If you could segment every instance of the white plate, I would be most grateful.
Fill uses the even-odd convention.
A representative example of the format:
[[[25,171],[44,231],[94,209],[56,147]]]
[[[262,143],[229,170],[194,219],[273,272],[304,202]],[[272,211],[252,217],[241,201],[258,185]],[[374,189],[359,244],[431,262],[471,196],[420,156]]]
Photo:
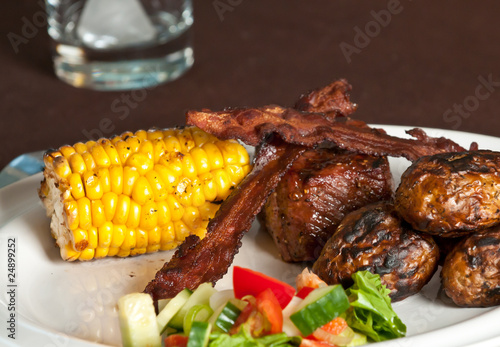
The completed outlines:
[[[155,273],[170,256],[172,252],[164,252],[127,259],[110,258],[97,261],[69,263],[62,261],[50,235],[49,223],[36,191],[42,176],[38,174],[0,190],[0,304],[0,345],[58,347],[69,346],[73,347],[94,346],[101,344],[116,346],[120,345],[120,335],[116,316],[116,301],[123,294],[142,290]],[[420,293],[394,305],[395,310],[408,327],[408,337],[382,343],[376,346],[462,346],[490,339],[491,346],[496,345],[500,337],[498,326],[500,319],[500,308],[468,309],[455,307],[443,298],[439,290],[439,277],[437,274]],[[296,275],[301,271],[302,266],[287,264],[281,261],[269,236],[260,227],[256,220],[251,230],[243,239],[243,246],[235,259],[234,264],[258,270],[292,284]],[[471,141],[477,141],[481,147],[500,151],[500,139],[481,135],[433,129],[424,129],[432,136],[447,136],[467,148]],[[15,266],[15,297],[8,296],[8,265],[7,248],[9,239],[16,239]],[[397,182],[409,161],[391,158],[391,167]],[[15,308],[15,340],[8,337],[9,317],[8,304]],[[378,125],[394,135],[405,136],[403,127]],[[231,287],[231,268],[227,275],[216,284],[219,289]]]

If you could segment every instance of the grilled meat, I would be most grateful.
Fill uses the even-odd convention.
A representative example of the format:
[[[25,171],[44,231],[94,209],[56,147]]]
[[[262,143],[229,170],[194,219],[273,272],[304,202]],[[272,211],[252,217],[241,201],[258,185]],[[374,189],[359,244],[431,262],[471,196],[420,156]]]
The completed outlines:
[[[331,149],[324,149],[314,150],[310,149],[296,160],[269,198],[263,210],[264,220],[267,231],[271,234],[283,260],[290,262],[307,261],[313,261],[317,258],[326,242],[334,232],[346,214],[370,203],[391,199],[393,182],[387,158]]]
[[[440,251],[431,236],[414,231],[397,215],[392,204],[385,202],[378,202],[364,207],[346,216],[343,220],[334,234],[328,241],[318,259],[313,266],[313,272],[330,285],[340,283],[346,287],[352,284],[351,276],[358,270],[366,270],[380,275],[382,283],[391,291],[390,296],[394,302],[400,300],[416,293],[430,280],[436,269]]]
[[[448,254],[443,265],[441,274],[442,278],[442,284],[444,291],[457,305],[467,307],[484,307],[500,305],[500,226],[496,226],[480,233],[474,233],[463,240]]]
[[[415,229],[445,237],[454,237],[468,234],[474,231],[484,229],[500,223],[500,152],[484,151],[445,153],[421,158],[412,164],[403,174],[395,195],[395,205],[397,210]]]

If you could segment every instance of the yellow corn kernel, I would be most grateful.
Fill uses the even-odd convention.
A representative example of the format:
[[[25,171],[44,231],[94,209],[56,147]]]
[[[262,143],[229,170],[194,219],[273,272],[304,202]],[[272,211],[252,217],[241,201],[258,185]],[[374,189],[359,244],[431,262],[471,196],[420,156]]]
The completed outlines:
[[[108,256],[109,248],[110,247],[98,247],[95,249],[95,253],[94,258],[97,259],[104,258]]]
[[[87,148],[87,152],[90,152],[91,148],[97,144],[97,142],[93,140],[90,140],[86,142],[85,145]]]
[[[142,129],[137,131],[136,131],[134,135],[139,139],[141,140],[141,142],[145,140],[147,140],[147,131]]]
[[[93,158],[96,165],[96,167],[103,167],[107,168],[111,165],[111,161],[105,150],[102,145],[98,144],[95,144],[90,150],[90,152]]]
[[[200,180],[196,178],[191,182],[189,190],[190,191],[192,204],[193,206],[198,207],[204,204],[206,200],[205,197],[203,190],[203,185],[202,185]]]
[[[87,248],[81,252],[79,258],[79,260],[84,261],[88,261],[94,259],[95,255],[95,249],[89,248]]]
[[[140,175],[139,174],[135,168],[130,167],[126,166],[123,170],[123,194],[130,196],[132,195],[132,192],[136,182]]]
[[[118,195],[117,204],[113,220],[113,223],[119,225],[124,225],[127,221],[130,208],[130,197],[122,194]]]
[[[113,228],[113,233],[110,248],[120,248],[123,243],[126,236],[127,229],[126,226],[122,225],[114,225]]]
[[[155,164],[158,163],[158,162],[162,155],[163,156],[166,151],[166,147],[164,142],[163,139],[159,138],[158,138],[151,140],[153,147],[153,154],[154,152],[153,159]]]
[[[176,238],[176,240],[181,241],[183,241],[186,237],[190,235],[190,230],[182,220],[179,220],[174,222],[174,227]]]
[[[71,239],[72,246],[75,251],[80,252],[84,250],[87,247],[88,243],[88,235],[86,231],[80,228],[76,228],[75,230],[72,230]]]
[[[88,230],[92,225],[91,201],[87,198],[87,197],[83,197],[77,200],[77,201],[79,220],[79,226],[81,229]]]
[[[93,171],[86,171],[83,175],[82,179],[85,189],[86,195],[89,199],[93,200],[97,200],[102,198],[103,196],[103,190],[100,181],[97,176]]]
[[[199,224],[200,217],[200,213],[198,209],[195,207],[189,206],[185,208],[185,211],[183,215],[182,220],[186,225],[186,226],[192,230],[194,230],[197,226],[197,224]]]
[[[160,227],[161,233],[161,238],[160,242],[162,250],[167,249],[172,249],[167,247],[171,244],[175,241],[175,229],[173,224],[174,223],[170,221],[164,225]]]
[[[222,200],[224,200],[230,193],[232,187],[230,178],[226,171],[222,169],[220,169],[212,172],[214,175],[214,179],[217,189],[217,199]]]
[[[161,237],[161,228],[157,227],[155,227],[148,231],[148,246],[160,245]],[[158,246],[158,248],[157,251],[159,248]]]
[[[147,156],[149,159],[154,160],[154,148],[152,142],[146,139],[143,139],[141,145],[138,150],[138,153],[141,153]]]
[[[136,247],[136,233],[135,229],[127,228],[126,230],[124,239],[122,245],[119,247],[123,250],[125,250],[129,251],[134,248]]]
[[[69,158],[72,154],[76,152],[75,148],[72,146],[68,145],[64,145],[59,148],[59,150],[66,159],[70,159]]]
[[[173,152],[163,157],[159,160],[159,164],[161,164],[165,166],[171,170],[176,177],[180,177],[182,174],[183,170],[183,166],[182,161],[183,156],[184,155],[179,152]]]
[[[132,153],[136,153],[138,150],[142,142],[142,140],[138,137],[134,135],[135,136],[130,136],[125,139],[125,141],[129,146]]]
[[[206,173],[210,171],[210,168],[209,159],[206,152],[202,149],[198,147],[192,149],[190,153],[197,171],[198,175],[201,175]]]
[[[208,142],[210,143],[203,144],[202,149],[206,152],[209,159],[210,169],[211,171],[214,170],[222,168],[224,164],[224,162],[222,154],[219,149],[215,144]]]
[[[121,248],[114,247],[110,247],[108,253],[107,257],[112,257],[117,255],[120,249]]]
[[[159,249],[160,251],[160,244],[155,244],[153,245],[148,245],[146,249],[146,253],[153,253],[158,251]]]
[[[159,174],[159,173],[154,170],[151,170],[145,174],[145,176],[149,183],[152,189],[155,201],[161,201],[165,199],[168,193],[165,187],[166,186],[164,182],[162,180]]]
[[[200,182],[202,186],[202,189],[205,200],[210,201],[214,201],[217,197],[217,186],[215,182],[215,178],[213,174],[209,172],[200,176]]]
[[[85,197],[85,192],[84,185],[82,179],[82,178],[79,173],[74,173],[69,176],[69,184],[71,192],[71,194],[75,200]]]
[[[166,151],[166,153],[170,153],[179,152],[181,151],[181,145],[177,136],[165,136],[164,140]]]
[[[166,201],[168,205],[168,208],[170,212],[172,222],[173,221],[177,221],[181,219],[184,213],[184,208],[179,202],[173,195],[168,195]]]
[[[80,154],[80,155],[87,151],[87,148],[85,144],[81,142],[77,142],[79,143],[76,143],[72,146],[74,147],[76,152]]]
[[[109,174],[111,191],[117,194],[118,195],[122,194],[123,190],[124,177],[123,172],[123,167],[120,165],[114,165],[109,168]]]
[[[138,177],[132,191],[132,198],[141,206],[154,199],[154,196],[152,188],[148,181],[144,176],[139,176],[141,177]]]
[[[72,172],[82,174],[87,170],[85,162],[81,154],[77,152],[72,154],[69,158],[69,164]]]
[[[193,140],[194,140],[196,146],[199,147],[208,142],[215,138],[214,137],[198,128],[193,128],[192,131]]]
[[[121,163],[124,164],[127,160],[129,156],[133,153],[131,147],[126,141],[120,140],[115,143],[115,150],[116,148]]]
[[[75,251],[72,246],[70,242],[69,244],[67,244],[62,248],[60,250],[61,255],[62,259],[66,260],[67,261],[74,261],[78,259],[81,253],[82,252]]]
[[[147,130],[147,139],[151,141],[158,140],[162,140],[164,137],[163,131],[160,129],[154,128]]]
[[[125,165],[136,168],[139,174],[143,175],[154,167],[154,161],[145,154],[143,153],[138,152],[138,153],[131,154],[127,160]]]
[[[139,226],[141,215],[141,207],[138,203],[133,200],[130,200],[130,203],[128,216],[127,220],[126,225],[129,228],[136,228]]]
[[[123,257],[121,258],[128,257],[129,257],[131,252],[129,251],[131,250],[125,250],[121,248],[120,249],[116,255],[118,257]]]
[[[159,174],[162,181],[165,184],[164,187],[167,193],[173,193],[176,185],[177,185],[179,178],[172,170],[165,166],[160,164],[156,164],[158,165],[155,165],[154,170]]]
[[[70,230],[75,230],[79,226],[78,205],[76,201],[72,200],[70,201],[65,201],[63,206],[64,214],[66,217],[66,221],[67,225]]]
[[[144,249],[147,247],[148,243],[148,232],[145,230],[139,228],[137,229],[136,230],[136,248],[134,249]]]
[[[94,227],[90,227],[87,231],[88,235],[88,244],[87,248],[94,249],[98,247],[98,231],[97,227],[93,226]]]
[[[66,178],[72,174],[72,172],[69,163],[65,157],[63,156],[59,156],[55,157],[52,163],[54,168],[54,173],[55,171],[56,175],[62,179]]]
[[[201,239],[203,239],[205,236],[207,231],[206,226],[202,226],[197,228],[192,232]]]
[[[216,213],[220,206],[219,204],[214,203],[210,202],[206,202],[206,203],[199,207],[200,217],[202,220],[207,222],[214,217]]]
[[[89,152],[84,152],[82,155],[82,157],[85,163],[87,171],[88,170],[93,170],[97,167],[96,166],[95,162],[92,156]]]
[[[197,177],[197,172],[195,163],[191,155],[189,154],[185,154],[182,159],[182,164],[183,170],[182,175],[189,178],[193,179]]]
[[[177,197],[179,202],[184,206],[190,206],[192,203],[192,196],[189,189],[191,184],[191,180],[189,178],[185,177],[181,179],[176,188],[175,194]]]
[[[108,169],[109,168],[100,167],[102,168],[96,168],[95,173],[100,182],[102,189],[103,193],[107,193],[107,192],[111,191],[111,182],[110,173]]]
[[[157,206],[155,202],[149,202],[142,206],[142,211],[139,226],[141,229],[148,230],[148,231],[152,229],[158,225],[158,213]]]
[[[113,141],[111,142],[115,143],[120,140],[123,140],[131,136],[134,136],[134,133],[131,131],[126,131],[121,134],[122,135],[117,136],[111,140]]]
[[[185,128],[184,131],[179,132],[177,135],[179,142],[181,146],[181,152],[186,153],[187,153],[195,146],[195,142],[193,138],[191,133],[190,128]]]
[[[232,185],[235,186],[246,176],[245,172],[242,166],[236,165],[230,165],[226,166],[226,172],[227,172]]]
[[[106,221],[106,217],[105,210],[102,200],[91,200],[91,205],[92,225],[95,227],[100,227]],[[103,198],[104,200],[104,195]]]
[[[99,141],[99,142],[105,151],[110,161],[110,165],[121,165],[120,157],[117,150],[113,144],[109,139],[103,139]]]
[[[165,200],[161,200],[163,201],[158,201],[156,204],[157,208],[158,224],[160,226],[162,226],[170,222],[171,218],[171,217],[167,201]]]
[[[105,216],[107,221],[109,221],[113,220],[116,210],[118,203],[118,195],[112,192],[107,192],[109,193],[104,194],[102,200]]]
[[[114,228],[112,223],[108,221],[98,228],[98,236],[99,244],[98,248],[109,248],[111,244],[113,236],[113,232]]]
[[[131,250],[130,252],[130,256],[135,256],[145,254],[147,251],[146,247],[142,248],[136,248]]]

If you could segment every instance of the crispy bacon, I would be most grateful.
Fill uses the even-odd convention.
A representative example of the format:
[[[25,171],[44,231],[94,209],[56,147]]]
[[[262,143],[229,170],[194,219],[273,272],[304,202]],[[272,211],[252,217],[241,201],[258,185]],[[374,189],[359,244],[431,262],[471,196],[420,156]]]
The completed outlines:
[[[214,218],[210,221],[206,236],[200,241],[198,237],[191,235],[179,248],[170,261],[166,263],[147,286],[145,292],[150,294],[154,300],[172,297],[184,288],[194,289],[203,282],[210,282],[214,283],[226,273],[241,245],[241,239],[245,232],[249,230],[254,219],[269,195],[277,185],[281,178],[295,159],[304,152],[305,147],[287,144],[276,138],[272,143],[265,144],[260,150],[252,170],[240,184],[222,204]]]
[[[187,123],[198,127],[222,139],[238,139],[249,145],[256,146],[271,133],[276,133],[286,142],[312,147],[323,143],[328,142],[340,148],[367,154],[379,156],[402,156],[412,161],[424,156],[440,153],[461,151],[466,150],[449,139],[444,138],[436,139],[429,137],[421,130],[417,131],[410,131],[410,135],[418,133],[419,139],[405,139],[391,136],[380,130],[356,125],[348,118],[339,117],[332,120],[326,115],[322,113],[308,113],[278,106],[268,106],[259,108],[243,108],[214,112],[208,110],[200,111],[187,111]]]

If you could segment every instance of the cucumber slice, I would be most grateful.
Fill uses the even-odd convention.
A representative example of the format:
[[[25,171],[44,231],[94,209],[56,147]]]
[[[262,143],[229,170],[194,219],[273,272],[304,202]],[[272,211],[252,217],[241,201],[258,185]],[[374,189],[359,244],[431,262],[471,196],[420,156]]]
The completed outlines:
[[[228,301],[217,314],[214,318],[216,319],[212,319],[216,329],[226,333],[231,329],[239,315],[241,314],[241,310],[235,305],[229,301]]]
[[[211,324],[207,322],[202,322],[196,321],[192,324],[190,332],[188,336],[188,340],[187,347],[204,347],[208,346],[211,329]]]
[[[146,346],[157,347],[161,346],[161,338],[158,329],[155,310],[152,298],[149,294],[141,293],[134,293],[123,296],[118,300],[119,320],[123,346],[126,347]]]
[[[189,309],[184,318],[183,325],[183,330],[185,334],[189,334],[191,327],[193,322],[198,321],[202,322],[207,321],[209,317],[213,314],[213,310],[207,305],[195,305]]]
[[[179,311],[186,303],[190,297],[192,293],[190,289],[185,289],[180,292],[166,304],[164,308],[161,310],[156,318],[159,331],[160,335],[167,329],[167,325],[170,321]]]
[[[289,317],[298,329],[299,329],[303,336],[309,336],[313,331],[331,321],[349,308],[349,301],[347,296],[341,285],[335,285],[315,289],[297,306],[297,310]]]
[[[190,308],[196,305],[209,305],[209,300],[211,295],[212,295],[217,291],[213,288],[211,283],[201,283],[198,287],[191,295],[184,305],[180,309],[169,322],[168,326],[179,330],[183,328],[184,318]]]

